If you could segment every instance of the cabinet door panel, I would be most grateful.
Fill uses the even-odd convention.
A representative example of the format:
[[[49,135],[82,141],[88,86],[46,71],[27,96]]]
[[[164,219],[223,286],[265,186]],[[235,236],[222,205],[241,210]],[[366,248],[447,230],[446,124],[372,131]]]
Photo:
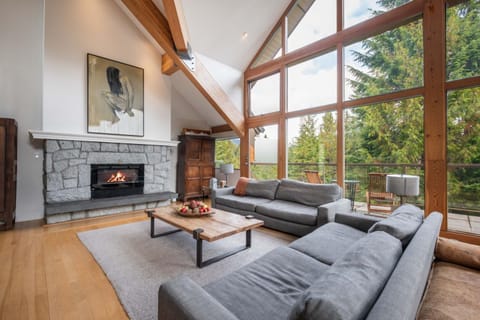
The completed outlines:
[[[204,162],[213,163],[214,161],[214,141],[208,140],[206,140],[202,142],[202,161]]]
[[[200,177],[200,167],[198,166],[194,166],[188,165],[185,169],[185,174],[187,178]]]
[[[186,142],[186,160],[189,161],[194,160],[198,161],[201,159],[202,147],[202,141],[200,140],[191,140]]]
[[[193,194],[199,193],[201,189],[200,188],[201,183],[200,179],[187,179],[186,182],[186,194],[188,194],[195,193]]]
[[[210,178],[214,176],[214,170],[213,166],[203,166],[201,170],[202,172],[202,177],[205,178]]]

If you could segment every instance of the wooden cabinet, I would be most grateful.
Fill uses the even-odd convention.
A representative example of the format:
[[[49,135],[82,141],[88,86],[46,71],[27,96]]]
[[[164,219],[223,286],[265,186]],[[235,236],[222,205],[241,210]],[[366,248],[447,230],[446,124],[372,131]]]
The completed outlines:
[[[0,230],[12,229],[15,220],[16,198],[16,176],[17,154],[17,122],[13,119],[0,118]]]
[[[178,147],[177,183],[177,191],[180,200],[185,201],[191,198],[202,197],[202,187],[208,187],[210,179],[215,176],[215,166],[214,162],[215,152],[215,139],[207,136],[183,135],[179,137],[180,143]]]

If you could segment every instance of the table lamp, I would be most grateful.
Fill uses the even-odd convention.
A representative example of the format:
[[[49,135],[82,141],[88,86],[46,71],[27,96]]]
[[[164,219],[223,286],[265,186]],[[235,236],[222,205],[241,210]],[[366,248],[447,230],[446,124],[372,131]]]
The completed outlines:
[[[220,167],[220,169],[221,173],[225,174],[226,179],[225,179],[227,187],[228,185],[228,174],[230,174],[234,173],[234,168],[233,164],[222,164]]]
[[[419,196],[419,176],[400,174],[393,174],[391,175],[387,175],[386,179],[386,191],[394,194],[400,197],[401,204],[404,204],[404,197],[413,196]]]

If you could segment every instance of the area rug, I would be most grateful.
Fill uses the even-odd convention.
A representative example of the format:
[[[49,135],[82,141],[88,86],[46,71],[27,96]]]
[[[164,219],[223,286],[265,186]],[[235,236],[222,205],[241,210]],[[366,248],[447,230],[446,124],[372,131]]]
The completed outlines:
[[[150,221],[144,221],[78,233],[78,237],[91,253],[103,270],[113,286],[124,308],[131,319],[157,319],[158,290],[160,285],[166,281],[181,275],[186,275],[202,286],[223,276],[247,264],[279,246],[288,244],[286,240],[277,238],[260,230],[252,230],[252,247],[218,262],[200,269],[195,266],[196,253],[195,249],[196,245],[195,241],[191,235],[185,232],[179,232],[158,238],[150,239]],[[204,259],[220,254],[245,244],[245,232],[211,243],[204,241]],[[160,221],[156,221],[156,233],[172,230],[172,227]]]

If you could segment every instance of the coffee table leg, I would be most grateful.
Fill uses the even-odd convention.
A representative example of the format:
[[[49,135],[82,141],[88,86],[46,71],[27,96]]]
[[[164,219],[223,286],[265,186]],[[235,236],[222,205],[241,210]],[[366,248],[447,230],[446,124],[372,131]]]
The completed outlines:
[[[251,247],[251,230],[246,231],[246,245],[241,247],[220,255],[211,258],[203,262],[203,241],[200,237],[200,235],[204,230],[199,228],[193,231],[193,237],[197,240],[196,249],[196,264],[199,269],[203,267],[219,261],[225,258],[247,249]]]
[[[176,229],[169,231],[163,233],[155,234],[155,218],[153,215],[154,210],[145,210],[145,211],[147,215],[150,219],[150,236],[151,238],[155,238],[167,235],[181,231],[183,231],[180,229]]]

